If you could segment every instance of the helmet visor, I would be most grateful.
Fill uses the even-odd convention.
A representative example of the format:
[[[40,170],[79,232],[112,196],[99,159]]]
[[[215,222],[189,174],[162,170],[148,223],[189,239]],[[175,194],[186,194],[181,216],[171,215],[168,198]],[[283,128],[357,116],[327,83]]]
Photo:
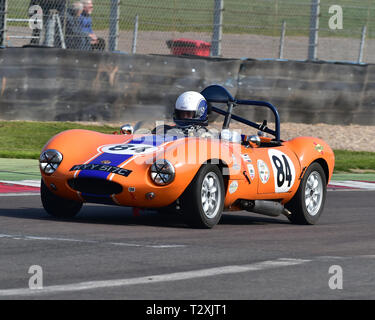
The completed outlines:
[[[196,112],[194,111],[179,110],[175,110],[175,115],[176,119],[181,120],[194,119],[195,117]]]

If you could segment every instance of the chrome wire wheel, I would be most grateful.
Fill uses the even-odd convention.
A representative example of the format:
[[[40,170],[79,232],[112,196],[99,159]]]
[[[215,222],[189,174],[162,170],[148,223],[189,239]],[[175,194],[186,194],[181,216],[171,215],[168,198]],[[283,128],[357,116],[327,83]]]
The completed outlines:
[[[309,215],[314,216],[318,213],[321,207],[323,198],[323,182],[321,176],[317,171],[314,171],[308,176],[305,188],[305,201],[306,209]]]
[[[306,170],[301,180],[298,190],[293,197],[285,206],[291,213],[288,218],[293,224],[312,225],[317,223],[323,211],[327,190],[327,182],[328,176],[325,172],[321,164],[313,162]]]
[[[194,178],[179,199],[182,216],[189,225],[193,227],[206,229],[211,228],[218,224],[221,218],[224,207],[225,188],[224,181],[221,170],[218,166],[209,163],[201,166]]]
[[[220,208],[222,193],[221,195],[220,181],[218,176],[214,172],[210,172],[205,175],[202,183],[201,194],[201,202],[204,214],[207,218],[211,219],[215,217],[218,213]]]

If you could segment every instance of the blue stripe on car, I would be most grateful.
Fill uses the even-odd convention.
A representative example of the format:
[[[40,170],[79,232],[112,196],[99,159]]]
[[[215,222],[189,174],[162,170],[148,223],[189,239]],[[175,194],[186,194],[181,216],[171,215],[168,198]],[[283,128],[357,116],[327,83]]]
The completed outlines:
[[[118,166],[122,163],[134,156],[132,155],[123,154],[107,153],[103,153],[88,163],[93,164],[102,164],[102,161],[110,161],[110,166]],[[151,136],[144,136],[130,141],[123,144],[143,144],[153,146],[158,146],[166,142],[169,142],[177,139],[177,137],[169,136],[159,136],[153,135]],[[81,170],[78,176],[80,178],[88,178],[107,179],[111,173],[102,171],[92,170]],[[101,196],[90,194],[81,193],[82,198],[89,202],[94,202],[93,199],[98,198],[103,198],[99,201],[110,202],[114,202],[110,196]]]

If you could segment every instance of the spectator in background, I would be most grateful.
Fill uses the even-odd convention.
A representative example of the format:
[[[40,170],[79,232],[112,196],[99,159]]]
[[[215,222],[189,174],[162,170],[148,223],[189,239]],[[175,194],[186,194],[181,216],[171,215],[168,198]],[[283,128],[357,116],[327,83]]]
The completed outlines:
[[[83,32],[80,25],[80,17],[83,11],[83,4],[80,2],[76,2],[67,10],[66,25],[66,35],[65,40],[67,49],[90,50],[91,48],[91,39],[86,32]]]
[[[93,28],[92,19],[91,15],[93,11],[93,4],[92,0],[81,0],[81,2],[83,6],[83,11],[79,19],[81,28],[81,31],[87,34],[90,38],[91,50],[97,50],[104,51],[106,46],[105,41],[104,39],[100,38],[99,39],[93,31]]]
[[[50,10],[57,10],[61,21],[62,25],[64,25],[65,15],[68,0],[32,0],[30,1],[30,5],[29,7],[36,5],[40,6],[43,11],[43,26],[45,27],[47,24],[48,19]],[[35,37],[40,37],[42,29],[33,29],[32,36]],[[35,38],[31,39],[31,44],[39,44],[39,39]],[[59,42],[55,37],[55,46],[60,46],[61,44],[61,39]]]

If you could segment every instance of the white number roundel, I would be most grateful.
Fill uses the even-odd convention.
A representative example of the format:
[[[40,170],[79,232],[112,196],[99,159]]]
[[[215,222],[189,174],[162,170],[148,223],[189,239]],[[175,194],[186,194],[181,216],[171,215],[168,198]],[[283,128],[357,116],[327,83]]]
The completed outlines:
[[[156,147],[144,144],[134,144],[131,143],[127,144],[117,144],[105,145],[98,148],[98,151],[100,151],[104,153],[108,153],[126,155],[138,155],[151,153],[156,151],[158,148]]]
[[[275,188],[275,192],[278,193],[288,192],[293,185],[294,184],[296,172],[293,163],[289,157],[281,151],[273,149],[270,149],[268,152],[273,171],[274,175]]]

